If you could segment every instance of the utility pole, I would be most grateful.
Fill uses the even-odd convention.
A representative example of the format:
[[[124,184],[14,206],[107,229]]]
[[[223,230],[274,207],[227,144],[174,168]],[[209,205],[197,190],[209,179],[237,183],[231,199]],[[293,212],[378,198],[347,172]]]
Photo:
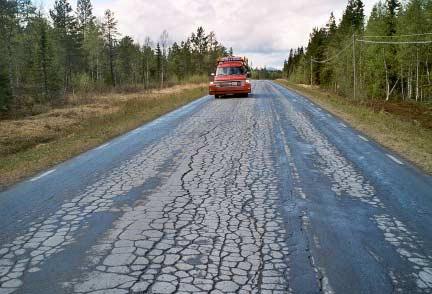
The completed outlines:
[[[311,56],[310,65],[310,85],[313,86],[313,60]]]
[[[356,97],[356,59],[355,42],[356,42],[355,38],[355,34],[353,34],[353,98],[355,101]]]

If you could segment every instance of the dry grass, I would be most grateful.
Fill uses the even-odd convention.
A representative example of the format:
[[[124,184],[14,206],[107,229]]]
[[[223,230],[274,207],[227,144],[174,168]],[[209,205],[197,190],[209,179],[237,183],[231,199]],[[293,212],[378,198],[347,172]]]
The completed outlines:
[[[409,103],[392,102],[384,103],[381,101],[354,101],[325,91],[319,88],[306,85],[301,85],[293,84],[284,80],[278,80],[279,83],[288,88],[308,97],[315,102],[332,113],[346,121],[353,127],[363,132],[384,146],[394,151],[406,159],[410,161],[428,173],[432,173],[432,130],[430,122],[432,121],[432,110],[431,106]]]
[[[205,84],[187,84],[155,91],[123,94],[113,93],[94,96],[85,100],[87,104],[74,106],[51,110],[45,113],[21,119],[0,121],[0,189],[42,170],[79,154],[161,115],[204,95],[207,89]]]

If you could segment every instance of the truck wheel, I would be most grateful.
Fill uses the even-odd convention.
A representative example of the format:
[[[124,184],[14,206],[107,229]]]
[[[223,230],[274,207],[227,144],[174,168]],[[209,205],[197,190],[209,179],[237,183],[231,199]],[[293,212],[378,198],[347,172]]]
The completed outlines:
[[[221,98],[221,95],[215,95],[215,99],[217,99]]]

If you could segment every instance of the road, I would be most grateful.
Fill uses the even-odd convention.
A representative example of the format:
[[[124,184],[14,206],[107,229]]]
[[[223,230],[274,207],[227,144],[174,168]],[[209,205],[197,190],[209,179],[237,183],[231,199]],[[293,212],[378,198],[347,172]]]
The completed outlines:
[[[139,128],[10,188],[0,194],[0,293],[321,293],[432,293],[432,178],[339,120],[307,99],[270,81],[255,81],[251,98],[216,99],[206,96]]]

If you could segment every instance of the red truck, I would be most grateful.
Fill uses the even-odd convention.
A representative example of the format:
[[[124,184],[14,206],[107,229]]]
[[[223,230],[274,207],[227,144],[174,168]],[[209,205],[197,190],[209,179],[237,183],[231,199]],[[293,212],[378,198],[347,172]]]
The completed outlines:
[[[215,98],[219,98],[225,95],[241,95],[247,97],[251,91],[251,84],[249,78],[250,74],[248,71],[247,63],[244,58],[240,57],[226,57],[218,59],[216,73],[211,74],[214,78],[212,82],[210,82],[209,89],[209,95],[215,95]]]

